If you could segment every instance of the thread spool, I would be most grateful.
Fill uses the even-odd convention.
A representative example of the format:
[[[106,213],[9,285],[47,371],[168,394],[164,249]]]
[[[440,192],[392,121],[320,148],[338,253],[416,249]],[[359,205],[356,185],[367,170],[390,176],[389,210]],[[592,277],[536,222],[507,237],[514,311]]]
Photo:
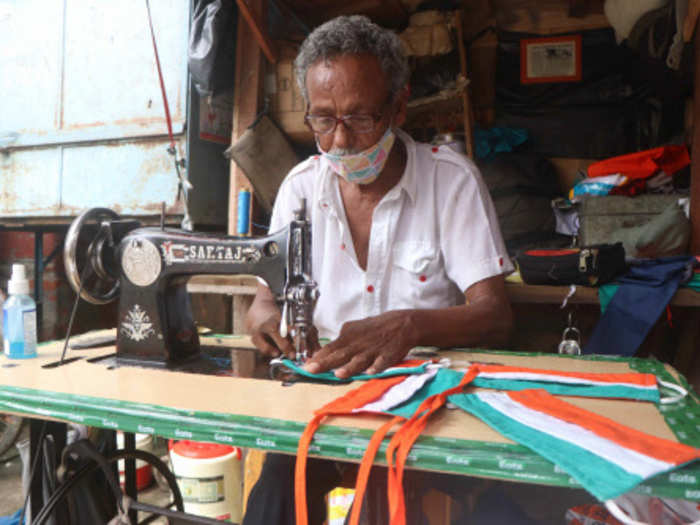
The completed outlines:
[[[239,191],[237,206],[237,235],[248,235],[250,232],[250,215],[251,193],[249,190],[244,189]]]

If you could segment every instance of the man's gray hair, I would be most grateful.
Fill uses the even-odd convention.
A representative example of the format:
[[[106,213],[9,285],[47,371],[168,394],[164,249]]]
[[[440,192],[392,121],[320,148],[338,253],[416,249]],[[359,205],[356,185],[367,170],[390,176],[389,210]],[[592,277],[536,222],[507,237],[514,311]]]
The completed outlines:
[[[306,75],[310,67],[319,61],[332,59],[347,54],[368,54],[376,57],[389,82],[390,95],[392,99],[408,82],[410,73],[407,59],[401,41],[395,33],[372,22],[366,16],[354,15],[350,16],[340,16],[321,25],[309,34],[302,44],[295,60],[295,76],[304,98],[308,103],[308,94],[306,86]]]

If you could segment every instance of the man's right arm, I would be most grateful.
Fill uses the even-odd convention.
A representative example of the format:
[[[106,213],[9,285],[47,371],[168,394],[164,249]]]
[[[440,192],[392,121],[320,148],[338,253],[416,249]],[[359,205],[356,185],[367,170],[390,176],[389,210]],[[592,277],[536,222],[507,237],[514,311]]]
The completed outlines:
[[[264,284],[258,282],[256,296],[246,316],[246,327],[251,336],[252,343],[265,355],[275,357],[283,353],[293,358],[296,354],[290,339],[282,337],[279,332],[281,313],[269,288]]]

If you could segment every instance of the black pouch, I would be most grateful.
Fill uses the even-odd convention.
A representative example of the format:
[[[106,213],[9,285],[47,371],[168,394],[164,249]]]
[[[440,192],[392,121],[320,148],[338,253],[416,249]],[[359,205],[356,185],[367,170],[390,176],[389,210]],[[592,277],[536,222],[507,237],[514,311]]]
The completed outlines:
[[[626,269],[625,253],[622,243],[594,245],[585,247],[554,250],[529,250],[524,252],[516,257],[522,279],[526,284],[543,285],[568,285],[573,284],[591,286],[595,286],[609,282]]]

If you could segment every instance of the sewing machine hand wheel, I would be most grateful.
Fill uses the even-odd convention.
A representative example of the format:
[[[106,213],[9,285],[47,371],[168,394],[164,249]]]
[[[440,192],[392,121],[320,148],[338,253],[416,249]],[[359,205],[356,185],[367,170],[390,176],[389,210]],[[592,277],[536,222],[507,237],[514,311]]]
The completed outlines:
[[[109,221],[119,219],[119,215],[107,208],[91,208],[79,215],[72,223],[67,232],[64,245],[64,264],[68,280],[73,289],[85,300],[93,304],[105,304],[114,300],[118,294],[119,280],[109,273],[105,267],[103,257],[106,247],[111,251],[111,244],[110,231],[107,225]]]

